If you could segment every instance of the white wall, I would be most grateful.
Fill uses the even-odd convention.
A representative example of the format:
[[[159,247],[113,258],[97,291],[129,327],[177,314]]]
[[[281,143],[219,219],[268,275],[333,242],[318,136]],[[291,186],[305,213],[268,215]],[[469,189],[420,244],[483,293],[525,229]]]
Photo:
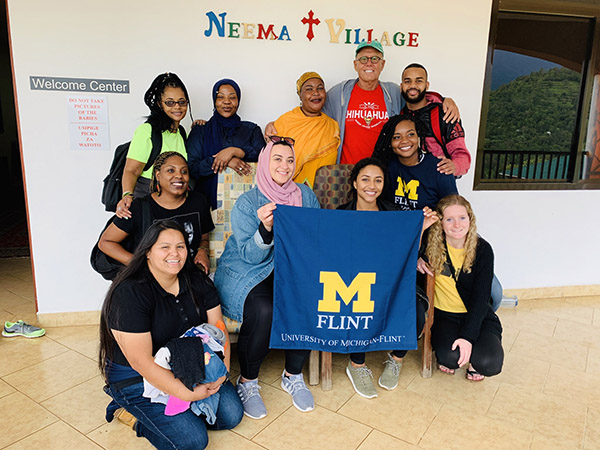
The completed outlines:
[[[302,2],[301,6],[266,0],[247,2],[196,2],[174,0],[167,3],[109,0],[93,3],[70,0],[8,0],[20,125],[29,207],[39,313],[98,310],[108,285],[89,267],[89,252],[108,216],[100,203],[101,181],[109,168],[114,146],[128,140],[147,112],[142,96],[156,74],[172,70],[184,80],[190,93],[194,118],[209,118],[213,109],[209,91],[215,81],[224,77],[234,78],[242,87],[241,117],[263,125],[298,104],[294,82],[304,70],[320,71],[328,86],[355,76],[352,64],[356,45],[331,44],[325,18],[344,19],[348,28],[374,29],[373,36],[378,39],[383,31],[419,32],[418,48],[386,46],[386,66],[381,79],[398,81],[403,67],[418,60],[429,69],[431,88],[455,99],[461,109],[469,147],[475,150],[481,102],[491,0],[457,0],[453,2],[396,0],[352,5],[338,0],[323,2]],[[471,192],[473,181],[471,173],[459,181],[459,190],[474,202],[481,233],[493,244],[497,257],[497,271],[506,288],[517,288],[598,283],[588,255],[600,252],[598,241],[587,243],[581,230],[598,219],[598,192]],[[111,151],[71,151],[69,144],[66,104],[67,92],[30,91],[29,75],[130,80],[130,94],[108,94]],[[272,41],[203,36],[208,26],[206,11],[227,12],[226,21],[273,24],[277,33],[286,24],[292,41]],[[306,38],[307,27],[299,22],[312,9],[321,22],[311,43]]]

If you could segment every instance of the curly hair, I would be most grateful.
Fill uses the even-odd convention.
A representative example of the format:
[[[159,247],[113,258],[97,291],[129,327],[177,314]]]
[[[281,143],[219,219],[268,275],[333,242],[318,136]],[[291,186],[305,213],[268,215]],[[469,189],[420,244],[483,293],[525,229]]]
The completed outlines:
[[[435,273],[441,273],[446,262],[447,256],[446,238],[442,226],[443,216],[444,212],[447,207],[457,205],[465,207],[470,221],[470,225],[469,230],[466,236],[465,247],[465,259],[463,263],[462,270],[466,273],[470,273],[476,254],[476,250],[478,239],[475,215],[469,202],[463,197],[457,194],[452,194],[441,199],[438,204],[436,210],[440,220],[433,224],[429,231],[426,253],[429,262]]]
[[[162,132],[167,130],[174,132],[178,130],[173,129],[173,122],[165,113],[160,106],[162,95],[166,87],[181,88],[184,93],[185,98],[188,102],[190,115],[193,121],[189,99],[188,91],[180,78],[175,73],[167,72],[157,76],[152,83],[144,95],[144,102],[150,110],[150,114],[147,118],[147,122],[158,129]]]
[[[419,137],[424,135],[424,125],[417,119],[408,115],[400,114],[390,118],[387,123],[383,126],[375,145],[372,156],[373,157],[378,159],[387,167],[390,161],[396,156],[392,148],[392,139],[397,125],[404,121],[410,121],[415,125],[415,129]]]
[[[169,151],[160,154],[156,159],[153,168],[151,181],[150,186],[150,193],[158,192],[159,197],[161,194],[158,181],[157,174],[161,169],[165,162],[170,158],[174,156],[180,157],[184,162],[187,166],[187,161],[185,157],[180,153],[173,151]]]

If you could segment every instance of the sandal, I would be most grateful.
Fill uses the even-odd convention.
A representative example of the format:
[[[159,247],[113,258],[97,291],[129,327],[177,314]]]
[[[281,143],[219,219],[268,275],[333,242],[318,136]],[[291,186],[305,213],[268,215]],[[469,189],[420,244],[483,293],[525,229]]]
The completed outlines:
[[[455,371],[454,369],[447,368],[447,367],[440,364],[438,364],[438,369],[442,372],[449,375],[454,375]]]
[[[470,381],[477,382],[483,381],[486,378],[475,370],[471,367],[467,368],[466,373],[466,379]]]
[[[115,411],[114,417],[121,423],[125,425],[134,430],[135,430],[135,427],[137,420],[134,416],[123,408],[120,408]]]

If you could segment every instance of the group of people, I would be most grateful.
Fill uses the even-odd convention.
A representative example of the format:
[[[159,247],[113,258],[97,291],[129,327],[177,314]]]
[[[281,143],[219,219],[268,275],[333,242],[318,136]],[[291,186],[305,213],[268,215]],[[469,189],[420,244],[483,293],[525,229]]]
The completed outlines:
[[[412,63],[403,71],[400,85],[378,80],[385,64],[383,48],[377,41],[359,43],[353,64],[359,78],[340,83],[327,91],[322,77],[314,71],[302,74],[295,85],[301,104],[266,126],[264,137],[259,126],[237,116],[242,89],[231,79],[218,80],[212,91],[214,110],[211,119],[193,126],[188,139],[180,123],[187,113],[190,98],[184,85],[173,72],[157,76],[143,98],[150,111],[147,121],[135,130],[122,180],[123,195],[113,221],[100,238],[99,249],[124,265],[111,285],[102,308],[99,363],[107,383],[105,390],[113,399],[107,410],[107,420],[131,414],[134,430],[158,448],[204,448],[208,443],[207,430],[234,428],[245,415],[257,420],[267,415],[258,381],[261,365],[268,353],[273,310],[274,226],[273,213],[278,205],[320,208],[312,188],[318,167],[338,163],[354,165],[349,180],[354,198],[339,208],[361,211],[424,210],[422,247],[416,271],[435,276],[435,318],[431,336],[439,370],[448,374],[465,365],[467,380],[479,381],[499,373],[503,364],[502,328],[493,306],[493,253],[490,245],[478,235],[470,202],[458,194],[455,179],[466,173],[471,162],[455,102],[430,91],[425,67]],[[155,362],[157,351],[188,337],[190,329],[206,323],[223,330],[220,356],[228,372],[231,348],[222,315],[241,322],[237,348],[241,375],[233,382],[225,375],[211,381],[196,374],[182,377]],[[231,213],[232,232],[216,268],[210,268],[208,233],[214,228],[209,209],[217,207],[217,175],[228,167],[247,176],[256,160],[255,187],[238,198]],[[314,399],[301,373],[310,350],[286,350],[281,385],[299,411],[314,410]],[[212,397],[218,406],[212,420],[192,408],[174,415],[165,415],[165,405],[144,396],[145,381],[171,397],[193,403]],[[364,353],[351,353],[346,372],[356,392],[367,399],[378,396]],[[378,385],[389,390],[396,388],[406,350],[390,349]],[[152,133],[158,131],[163,135],[161,152],[150,169],[143,171],[152,151]],[[429,304],[417,296],[417,335],[422,331]]]

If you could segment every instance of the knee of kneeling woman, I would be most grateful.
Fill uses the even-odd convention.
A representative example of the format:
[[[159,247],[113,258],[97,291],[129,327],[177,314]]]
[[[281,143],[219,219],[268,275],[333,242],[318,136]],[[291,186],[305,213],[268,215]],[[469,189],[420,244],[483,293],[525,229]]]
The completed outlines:
[[[181,450],[190,450],[205,449],[208,445],[208,436],[205,425],[198,428],[183,427],[182,431],[175,436],[155,432],[148,429],[139,420],[135,427],[137,437],[145,437],[150,443],[158,448],[171,448]]]
[[[471,363],[473,367],[479,374],[489,377],[497,375],[501,372],[503,364],[503,358],[496,358],[487,356],[487,357],[472,358]]]
[[[233,384],[229,381],[221,387],[220,391],[219,406],[217,412],[217,420],[214,426],[208,428],[213,429],[220,429],[222,430],[235,428],[241,421],[244,414],[244,410],[240,399]]]
[[[243,407],[240,401],[238,405],[231,404],[227,404],[227,408],[228,410],[226,415],[221,415],[219,419],[218,425],[221,430],[233,429],[242,421],[244,413]]]
[[[235,428],[242,420],[244,415],[244,412],[243,407],[240,402],[240,408],[233,411],[232,411],[229,417],[229,423],[226,424],[226,428],[223,429],[231,429]]]
[[[452,350],[449,348],[444,350],[440,349],[436,349],[435,351],[437,363],[446,367],[449,369],[459,369],[458,362],[460,354],[458,350]]]
[[[184,438],[184,442],[182,442],[175,447],[179,450],[187,450],[204,449],[208,447],[209,440],[208,435],[206,429],[198,430],[198,432],[192,433],[188,433],[189,435]]]

